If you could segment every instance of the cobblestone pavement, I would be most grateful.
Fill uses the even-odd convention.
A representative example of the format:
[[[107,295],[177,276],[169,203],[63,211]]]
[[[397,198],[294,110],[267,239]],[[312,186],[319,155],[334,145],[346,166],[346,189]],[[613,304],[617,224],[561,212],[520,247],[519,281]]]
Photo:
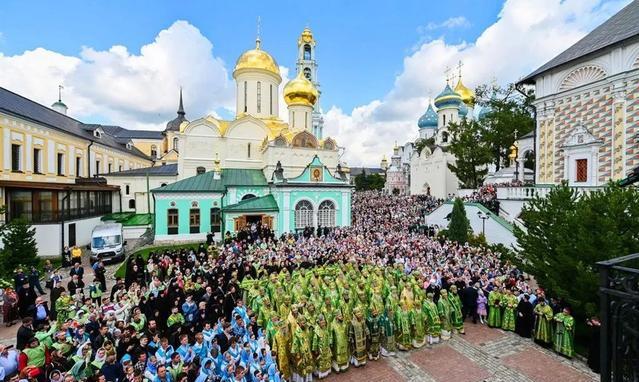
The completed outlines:
[[[591,372],[585,363],[575,359],[569,360],[537,345],[531,340],[523,338],[513,333],[466,323],[466,336],[455,335],[450,341],[410,352],[401,352],[395,357],[370,362],[365,367],[358,369],[350,368],[346,373],[330,375],[325,381],[330,382],[364,381],[369,382],[395,382],[399,381],[430,382],[444,381],[451,382],[507,382],[514,381],[528,382],[532,381],[547,382],[555,381],[568,382],[586,382],[599,380],[599,376]]]

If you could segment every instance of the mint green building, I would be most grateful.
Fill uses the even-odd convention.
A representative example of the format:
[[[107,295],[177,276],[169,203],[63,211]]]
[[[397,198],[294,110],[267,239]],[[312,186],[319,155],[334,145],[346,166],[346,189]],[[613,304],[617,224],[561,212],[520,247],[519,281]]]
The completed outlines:
[[[259,222],[272,228],[276,234],[299,231],[307,227],[334,227],[351,226],[351,198],[352,188],[345,173],[337,165],[337,170],[332,174],[316,154],[299,175],[288,178],[284,176],[284,169],[279,161],[268,179],[265,175],[266,170],[230,168],[226,169],[217,168],[152,190],[154,201],[154,226],[156,242],[204,240],[210,231],[219,240],[226,231],[233,233],[248,225]]]

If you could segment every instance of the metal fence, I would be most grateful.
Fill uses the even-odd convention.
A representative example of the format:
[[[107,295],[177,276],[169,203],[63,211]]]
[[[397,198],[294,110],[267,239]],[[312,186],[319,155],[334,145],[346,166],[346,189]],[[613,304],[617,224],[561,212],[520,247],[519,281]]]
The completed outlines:
[[[599,290],[601,315],[601,382],[639,382],[639,253],[597,263],[600,274],[600,286]]]

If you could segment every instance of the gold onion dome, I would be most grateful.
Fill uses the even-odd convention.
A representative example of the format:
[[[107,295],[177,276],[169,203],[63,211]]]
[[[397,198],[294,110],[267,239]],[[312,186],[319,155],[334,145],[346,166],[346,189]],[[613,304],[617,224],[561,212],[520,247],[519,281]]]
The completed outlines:
[[[475,95],[474,91],[466,87],[462,82],[460,77],[454,89],[454,91],[460,95],[462,99],[462,100],[466,105],[470,106],[474,105],[475,101]]]
[[[287,105],[291,105],[300,104],[310,106],[314,105],[318,97],[318,92],[314,85],[303,75],[301,71],[300,71],[297,76],[286,84],[283,90],[284,99]]]
[[[270,54],[260,48],[260,40],[256,39],[256,48],[244,52],[238,59],[234,71],[234,76],[238,71],[246,69],[252,70],[257,69],[265,70],[274,74],[281,78],[278,64],[276,62]]]
[[[314,42],[313,36],[312,32],[309,27],[305,27],[300,37],[300,39],[298,43],[301,45],[303,43],[310,43]]]

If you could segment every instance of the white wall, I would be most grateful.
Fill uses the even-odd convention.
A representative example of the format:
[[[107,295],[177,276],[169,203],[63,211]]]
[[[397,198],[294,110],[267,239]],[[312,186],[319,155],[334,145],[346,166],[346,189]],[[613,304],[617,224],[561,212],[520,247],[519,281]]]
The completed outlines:
[[[53,224],[44,224],[32,225],[35,229],[35,238],[38,250],[39,257],[52,257],[61,255],[62,246],[61,243],[61,224],[55,223]],[[75,223],[76,235],[76,244],[82,247],[87,245],[90,241],[92,231],[95,226],[102,223],[99,217],[75,220],[64,223],[65,237],[64,245],[68,245],[69,235],[68,237],[69,225]],[[3,243],[0,240],[0,248]]]
[[[135,212],[139,214],[148,213],[147,204],[147,184],[145,176],[105,176],[109,185],[115,185],[120,186],[120,195],[115,191],[112,204],[114,212],[119,212],[120,201],[118,199],[121,194],[122,202],[122,212]],[[176,181],[177,176],[149,176],[149,190],[160,187],[163,183],[170,184]],[[154,202],[152,194],[149,199],[151,211],[152,212],[154,208]],[[135,208],[129,208],[129,200],[136,200]],[[126,186],[129,185],[129,195],[126,194]],[[195,169],[191,176],[196,175]]]
[[[510,248],[516,245],[516,239],[513,233],[508,229],[491,217],[485,221],[485,231],[486,239],[489,244],[493,244],[500,243]],[[437,225],[442,228],[446,228],[449,222],[446,218],[452,211],[453,203],[446,203],[439,207],[429,215],[427,217],[425,222],[429,225]],[[470,222],[471,227],[475,235],[482,233],[482,220],[478,217],[477,212],[481,210],[476,206],[465,203],[466,215]]]

